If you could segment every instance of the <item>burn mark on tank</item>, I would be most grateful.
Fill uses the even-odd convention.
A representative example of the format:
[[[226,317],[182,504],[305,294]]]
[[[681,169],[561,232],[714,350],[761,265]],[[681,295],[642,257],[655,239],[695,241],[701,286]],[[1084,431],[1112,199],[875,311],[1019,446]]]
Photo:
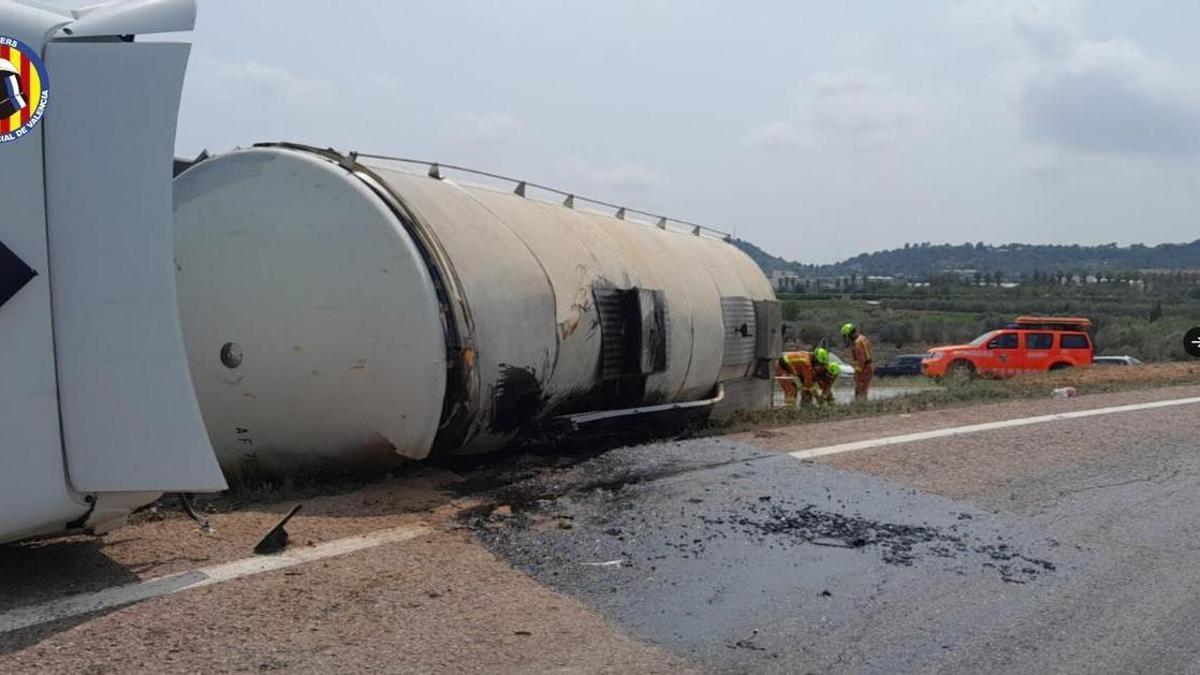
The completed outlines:
[[[500,376],[494,391],[491,429],[496,432],[506,432],[517,431],[534,420],[545,403],[542,387],[533,369],[504,364],[500,364]]]
[[[560,341],[565,340],[574,335],[587,315],[592,313],[593,303],[593,297],[592,284],[587,282],[588,268],[584,265],[578,265],[577,269],[580,279],[575,296],[563,321],[558,324]],[[593,327],[598,327],[600,321],[596,317]]]
[[[559,323],[559,336],[560,340],[565,340],[571,337],[577,331],[581,318],[581,314],[573,305],[572,314],[567,317],[564,321]]]

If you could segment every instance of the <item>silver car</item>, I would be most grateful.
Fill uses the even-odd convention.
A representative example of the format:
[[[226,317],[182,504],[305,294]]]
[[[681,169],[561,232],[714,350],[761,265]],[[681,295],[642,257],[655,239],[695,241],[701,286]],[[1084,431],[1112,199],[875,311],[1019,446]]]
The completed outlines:
[[[1142,361],[1130,355],[1120,355],[1118,356],[1095,356],[1093,359],[1093,365],[1100,366],[1139,366],[1144,365]]]

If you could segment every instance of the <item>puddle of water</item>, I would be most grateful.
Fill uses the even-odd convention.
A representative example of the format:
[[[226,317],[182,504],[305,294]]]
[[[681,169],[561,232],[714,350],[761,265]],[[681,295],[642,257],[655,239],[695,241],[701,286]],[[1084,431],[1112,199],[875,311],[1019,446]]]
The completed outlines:
[[[924,392],[936,390],[936,386],[920,386],[900,385],[896,386],[878,385],[874,383],[869,392],[869,400],[885,400],[918,394]],[[854,399],[854,390],[852,384],[838,384],[833,389],[835,404],[842,405],[853,403]],[[784,403],[784,396],[782,391],[776,383],[774,395],[774,407],[782,407]]]

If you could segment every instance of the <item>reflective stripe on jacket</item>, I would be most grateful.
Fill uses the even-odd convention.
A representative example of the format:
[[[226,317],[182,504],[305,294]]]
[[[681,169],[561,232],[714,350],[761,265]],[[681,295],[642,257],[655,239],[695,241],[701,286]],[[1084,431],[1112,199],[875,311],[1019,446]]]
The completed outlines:
[[[785,352],[780,359],[780,368],[785,372],[792,375],[801,380],[804,389],[813,389],[815,382],[815,375],[812,364],[812,353],[805,351]]]

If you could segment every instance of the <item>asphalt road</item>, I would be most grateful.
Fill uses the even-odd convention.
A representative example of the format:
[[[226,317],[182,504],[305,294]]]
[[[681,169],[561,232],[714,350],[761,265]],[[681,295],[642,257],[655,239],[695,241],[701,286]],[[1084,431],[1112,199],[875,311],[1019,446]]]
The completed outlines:
[[[799,461],[788,452],[847,442],[1039,415],[1200,396],[1200,386],[1143,393],[1009,403],[971,409],[805,426],[736,436],[654,444],[580,456],[525,455],[471,466],[451,465],[309,501],[291,528],[297,547],[316,546],[388,527],[428,527],[421,537],[0,634],[0,672],[363,672],[901,672],[924,671],[1184,672],[1200,670],[1200,481],[1200,403],[1052,421],[870,448]],[[283,499],[212,516],[218,535],[200,537],[189,522],[174,516],[133,526],[101,540],[68,540],[0,550],[0,621],[47,601],[244,557],[261,530],[292,503]]]
[[[714,670],[731,672],[1062,671],[1153,672],[1195,670],[1200,662],[1200,537],[1200,404],[1067,420],[832,456],[819,463],[803,462],[743,440],[712,439],[619,450],[576,468],[571,479],[516,487],[509,496],[534,495],[481,534],[489,547],[544,584],[588,603],[635,635]],[[570,529],[535,526],[547,521],[569,524]]]

